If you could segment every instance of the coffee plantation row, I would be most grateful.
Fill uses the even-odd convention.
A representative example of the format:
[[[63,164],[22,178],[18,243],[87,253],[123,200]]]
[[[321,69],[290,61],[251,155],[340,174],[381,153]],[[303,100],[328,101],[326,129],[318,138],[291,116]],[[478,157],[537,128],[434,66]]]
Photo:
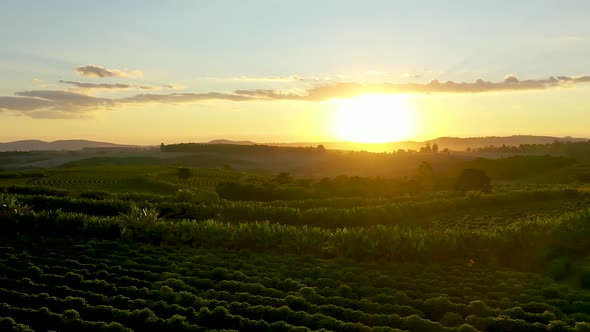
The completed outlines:
[[[319,260],[315,258],[286,255],[237,253],[233,251],[150,246],[127,241],[121,242],[98,240],[57,240],[48,238],[24,236],[20,238],[2,238],[3,247],[0,251],[0,268],[5,272],[0,282],[0,327],[22,330],[97,331],[203,331],[207,330],[278,331],[332,330],[347,331],[477,331],[587,331],[590,326],[583,322],[590,320],[590,294],[559,285],[547,277],[476,264],[425,265],[415,264],[396,264],[387,266],[355,263],[345,260]]]
[[[204,220],[213,219],[231,222],[254,221],[265,221],[298,226],[316,226],[324,228],[361,227],[381,225],[418,226],[443,230],[451,228],[466,228],[489,229],[510,224],[524,219],[528,220],[537,218],[559,216],[565,212],[581,210],[590,204],[590,197],[587,193],[574,190],[551,189],[531,191],[498,193],[491,195],[481,195],[461,196],[450,193],[445,195],[431,196],[410,199],[405,197],[386,200],[382,199],[333,199],[306,201],[286,201],[260,202],[220,200],[213,192],[201,191],[179,190],[178,194],[168,196],[141,194],[103,194],[99,192],[84,192],[74,195],[69,192],[33,187],[10,186],[3,189],[8,193],[16,193],[16,199],[38,211],[60,210],[100,216],[116,216],[129,213],[136,206],[157,209],[159,218]]]

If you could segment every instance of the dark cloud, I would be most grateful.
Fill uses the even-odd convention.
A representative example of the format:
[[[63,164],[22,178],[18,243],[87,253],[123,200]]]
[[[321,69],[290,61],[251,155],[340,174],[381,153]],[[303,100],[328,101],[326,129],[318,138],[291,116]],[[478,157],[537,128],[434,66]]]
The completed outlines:
[[[87,65],[83,66],[79,66],[75,68],[76,72],[83,76],[103,78],[108,77],[131,77],[129,78],[138,77],[142,77],[143,73],[138,70],[126,71],[115,69],[108,69],[100,66],[94,65]]]
[[[51,101],[42,99],[25,97],[0,96],[0,109],[12,110],[23,111],[27,111],[51,107],[54,105]]]
[[[77,112],[81,112],[99,108],[110,107],[114,106],[113,100],[106,98],[100,98],[67,91],[43,90],[36,90],[32,91],[17,92],[16,96],[35,98],[52,103],[48,106],[40,107],[37,108],[49,108],[56,111]]]
[[[131,85],[127,84],[123,84],[117,83],[113,84],[103,83],[86,83],[60,80],[59,82],[65,84],[67,84],[75,86],[79,88],[90,89],[127,89],[132,87]]]

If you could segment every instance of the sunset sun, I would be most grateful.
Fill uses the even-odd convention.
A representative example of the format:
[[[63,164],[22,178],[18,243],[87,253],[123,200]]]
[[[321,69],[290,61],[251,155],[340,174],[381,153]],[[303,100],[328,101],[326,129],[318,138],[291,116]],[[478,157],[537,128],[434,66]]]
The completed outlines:
[[[413,120],[412,114],[408,107],[407,97],[403,95],[363,95],[350,99],[346,99],[338,100],[333,122],[333,130],[337,138],[349,141],[367,143],[376,143],[396,141],[407,139],[412,134]]]

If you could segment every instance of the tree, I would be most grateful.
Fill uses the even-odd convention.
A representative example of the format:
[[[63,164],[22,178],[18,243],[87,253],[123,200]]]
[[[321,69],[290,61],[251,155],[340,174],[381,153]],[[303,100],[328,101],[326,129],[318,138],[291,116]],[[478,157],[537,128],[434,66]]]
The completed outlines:
[[[456,191],[457,190],[463,192],[473,190],[479,190],[485,193],[491,192],[491,180],[489,176],[482,170],[476,169],[463,169],[463,170],[456,180],[454,187]]]
[[[192,174],[191,170],[189,168],[183,167],[179,167],[177,170],[177,174],[178,178],[182,179],[186,179],[189,178]]]
[[[324,146],[324,145],[321,144],[319,145],[315,148],[319,151],[323,151],[322,152],[326,150]]]
[[[436,143],[435,142],[432,146],[432,151],[433,153],[437,153],[439,149],[439,145]]]
[[[433,189],[434,187],[434,173],[431,164],[425,161],[422,161],[418,168],[418,179],[417,179],[425,190],[429,191]]]
[[[423,153],[428,153],[432,152],[432,146],[431,148],[430,143],[426,143],[426,146],[420,148],[420,152]]]
[[[287,172],[280,172],[274,179],[274,181],[281,184],[287,184],[292,182],[293,180],[292,176]]]

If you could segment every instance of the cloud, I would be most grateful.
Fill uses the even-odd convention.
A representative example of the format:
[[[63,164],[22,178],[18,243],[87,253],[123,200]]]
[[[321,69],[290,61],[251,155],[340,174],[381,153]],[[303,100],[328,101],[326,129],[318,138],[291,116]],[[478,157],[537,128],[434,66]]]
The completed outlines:
[[[533,80],[520,80],[513,74],[506,76],[502,81],[492,82],[479,79],[473,82],[455,82],[451,81],[443,82],[434,79],[428,83],[393,83],[365,84],[353,82],[338,82],[317,85],[306,89],[279,90],[271,89],[237,90],[231,93],[212,92],[202,93],[177,93],[159,94],[149,93],[120,98],[100,98],[70,91],[50,90],[38,90],[18,92],[13,96],[0,97],[0,110],[12,110],[33,117],[56,118],[83,117],[95,110],[113,109],[130,104],[149,104],[153,103],[170,104],[178,104],[217,100],[241,102],[246,101],[287,100],[319,102],[353,97],[364,94],[457,93],[462,94],[508,91],[539,90],[563,86],[569,86],[585,83],[590,83],[590,76],[559,76]],[[146,90],[158,89],[163,86],[134,86],[128,85],[83,83],[68,81],[61,82],[83,88],[110,88],[135,87]]]
[[[103,78],[108,77],[119,77],[134,78],[143,77],[143,72],[139,70],[125,71],[120,70],[116,69],[108,69],[100,66],[94,65],[87,65],[83,66],[79,66],[74,69],[82,76]]]
[[[33,78],[31,81],[32,83],[37,84],[44,82],[42,80],[37,78]]]
[[[306,79],[302,77],[297,75],[290,75],[292,76],[282,77],[254,77],[242,76],[234,78],[232,79],[235,80],[243,81],[260,82],[290,82],[303,81]]]
[[[26,98],[22,97],[0,96],[0,109],[7,110],[25,111],[29,111],[44,108],[52,107],[54,104],[49,100],[27,97]]]
[[[569,84],[590,82],[590,76],[582,76],[573,78],[564,76],[553,77],[537,80],[520,80],[513,75],[509,75],[501,82],[492,82],[479,79],[473,82],[455,82],[451,81],[443,82],[434,79],[428,83],[404,83],[400,84],[392,83],[371,84],[351,83],[336,83],[317,86],[307,89],[305,94],[281,93],[275,90],[235,90],[236,94],[250,97],[255,99],[272,100],[295,100],[324,101],[341,98],[348,98],[364,94],[392,94],[425,93],[476,93],[506,91],[539,90]]]
[[[216,92],[211,92],[207,93],[183,93],[161,94],[140,94],[135,96],[117,99],[113,100],[119,104],[130,103],[149,103],[153,102],[162,103],[185,103],[201,101],[214,100],[244,101],[253,100],[250,97],[233,94],[220,93]]]
[[[422,75],[418,73],[406,73],[402,75],[404,78],[420,78]]]
[[[560,41],[566,43],[582,43],[586,41],[587,39],[587,38],[580,36],[565,36],[560,38]]]
[[[42,90],[18,92],[15,94],[20,97],[25,97],[28,99],[34,99],[43,100],[44,104],[40,102],[40,106],[35,109],[45,108],[67,112],[81,112],[114,106],[113,100],[106,98],[100,98],[68,91]]]
[[[165,85],[162,85],[162,88],[176,90],[183,90],[187,87],[183,86],[174,84],[169,84]]]
[[[79,88],[88,89],[128,89],[132,87],[131,85],[127,84],[123,84],[117,83],[113,84],[103,83],[84,83],[72,81],[59,80],[60,83],[72,85]]]

